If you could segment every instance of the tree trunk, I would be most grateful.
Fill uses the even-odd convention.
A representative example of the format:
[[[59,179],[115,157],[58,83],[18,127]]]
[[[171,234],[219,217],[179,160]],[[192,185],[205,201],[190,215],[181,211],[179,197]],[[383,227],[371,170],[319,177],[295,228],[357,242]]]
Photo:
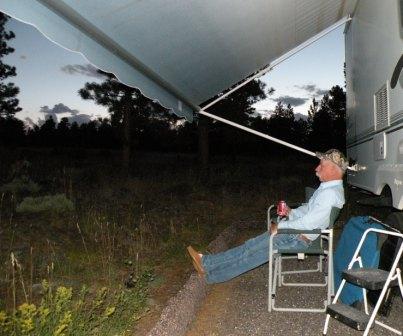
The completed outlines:
[[[128,107],[124,107],[123,116],[123,149],[122,164],[124,172],[128,176],[130,171],[131,151],[131,112],[130,107],[126,106]]]
[[[199,160],[203,168],[205,168],[208,166],[209,158],[209,136],[208,121],[204,116],[200,116],[199,123],[198,122],[199,136]]]

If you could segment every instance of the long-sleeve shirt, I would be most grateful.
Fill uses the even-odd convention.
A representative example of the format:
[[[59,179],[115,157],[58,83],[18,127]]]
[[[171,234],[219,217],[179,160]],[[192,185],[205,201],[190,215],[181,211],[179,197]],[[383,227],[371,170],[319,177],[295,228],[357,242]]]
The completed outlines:
[[[302,230],[325,229],[329,226],[330,214],[332,207],[342,208],[345,202],[343,184],[342,180],[332,180],[334,181],[322,182],[319,187],[314,193],[307,203],[304,204],[297,208],[291,210],[289,214],[288,219],[279,221],[278,229],[293,229]],[[318,234],[304,234],[308,239],[313,240],[317,238]]]

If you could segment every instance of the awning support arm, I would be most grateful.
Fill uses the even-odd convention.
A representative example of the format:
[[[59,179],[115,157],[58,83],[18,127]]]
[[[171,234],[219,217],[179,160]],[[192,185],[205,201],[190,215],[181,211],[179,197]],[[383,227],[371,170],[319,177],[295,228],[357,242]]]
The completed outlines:
[[[263,133],[244,126],[220,117],[206,112],[202,111],[199,113],[206,116],[243,130],[280,144],[285,146],[296,150],[311,156],[317,157],[316,153],[295,145],[289,143],[285,141],[275,138]],[[347,170],[353,171],[357,171],[366,170],[366,167],[358,164],[356,164],[347,167]]]
[[[246,79],[246,80],[208,104],[198,111],[199,114],[203,115],[216,120],[256,135],[285,146],[296,150],[311,156],[317,156],[314,152],[308,150],[301,147],[297,146],[255,130],[220,117],[206,112],[206,110],[248,83],[270,71],[276,66],[295,54],[329,33],[340,26],[351,20],[351,16],[350,15],[340,20],[325,30],[288,52],[271,63],[263,69],[254,75]]]
[[[248,132],[259,136],[272,141],[291,148],[304,153],[312,156],[316,156],[317,155],[313,152],[308,150],[289,143],[279,139],[275,138],[263,133],[244,126],[228,120],[209,113],[202,111],[204,112],[199,112],[202,114],[213,119],[220,121],[227,124]]]
[[[276,59],[254,75],[248,78],[243,82],[238,85],[229,91],[220,96],[216,99],[211,102],[198,111],[199,114],[203,112],[237,90],[253,80],[264,75],[275,67],[295,54],[299,52],[318,40],[339,27],[352,19],[350,15],[348,15],[335,23],[320,33],[314,36],[286,53],[280,57]]]

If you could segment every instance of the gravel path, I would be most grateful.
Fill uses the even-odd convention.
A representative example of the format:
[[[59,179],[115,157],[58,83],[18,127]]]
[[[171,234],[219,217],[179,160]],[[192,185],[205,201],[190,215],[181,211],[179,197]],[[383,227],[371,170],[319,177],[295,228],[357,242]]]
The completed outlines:
[[[267,266],[265,265],[243,275],[226,283],[213,285],[195,320],[190,327],[187,336],[210,336],[281,335],[302,335],[306,336],[322,334],[325,317],[324,313],[267,312]],[[323,289],[304,289],[289,287],[281,287],[278,293],[278,301],[292,303],[302,306],[320,305],[325,293]],[[390,325],[403,331],[403,301],[399,298],[395,298],[391,314],[387,319]],[[362,335],[363,333],[354,330],[331,318],[328,335]],[[371,331],[370,335],[396,335],[391,332],[377,326]],[[298,261],[289,261],[293,268],[298,267]],[[307,277],[313,279],[312,274]]]

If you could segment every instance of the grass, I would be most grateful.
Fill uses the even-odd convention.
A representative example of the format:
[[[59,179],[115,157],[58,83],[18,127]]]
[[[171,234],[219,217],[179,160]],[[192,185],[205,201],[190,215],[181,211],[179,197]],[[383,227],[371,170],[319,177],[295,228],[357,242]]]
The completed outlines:
[[[294,202],[304,198],[304,186],[317,183],[313,172],[316,162],[302,157],[266,159],[238,158],[235,162],[224,157],[215,159],[207,170],[200,170],[196,159],[190,156],[171,154],[138,154],[132,176],[126,179],[120,175],[118,161],[111,155],[105,158],[92,152],[85,155],[25,151],[24,155],[29,164],[23,175],[37,185],[35,197],[61,194],[76,207],[69,212],[49,212],[27,213],[14,211],[24,198],[31,195],[2,192],[0,206],[0,226],[2,241],[0,248],[0,328],[10,327],[7,335],[92,335],[119,335],[132,334],[136,325],[156,307],[150,301],[161,307],[167,298],[167,293],[161,294],[157,288],[166,288],[165,292],[178,288],[192,269],[184,249],[190,243],[203,250],[224,228],[239,220],[261,220],[264,229],[265,212],[268,205],[282,199]],[[0,163],[0,179],[6,184],[10,178],[7,166],[12,167],[12,153],[2,154],[8,158]],[[41,325],[41,312],[48,309],[51,317],[45,327]],[[61,293],[65,294],[63,308],[57,308]],[[84,320],[89,329],[85,330],[79,326]],[[102,304],[96,309],[90,308],[100,302],[102,295]],[[87,288],[85,300],[82,295],[83,288]],[[19,185],[21,191],[27,189]],[[9,258],[12,252],[14,261]]]

